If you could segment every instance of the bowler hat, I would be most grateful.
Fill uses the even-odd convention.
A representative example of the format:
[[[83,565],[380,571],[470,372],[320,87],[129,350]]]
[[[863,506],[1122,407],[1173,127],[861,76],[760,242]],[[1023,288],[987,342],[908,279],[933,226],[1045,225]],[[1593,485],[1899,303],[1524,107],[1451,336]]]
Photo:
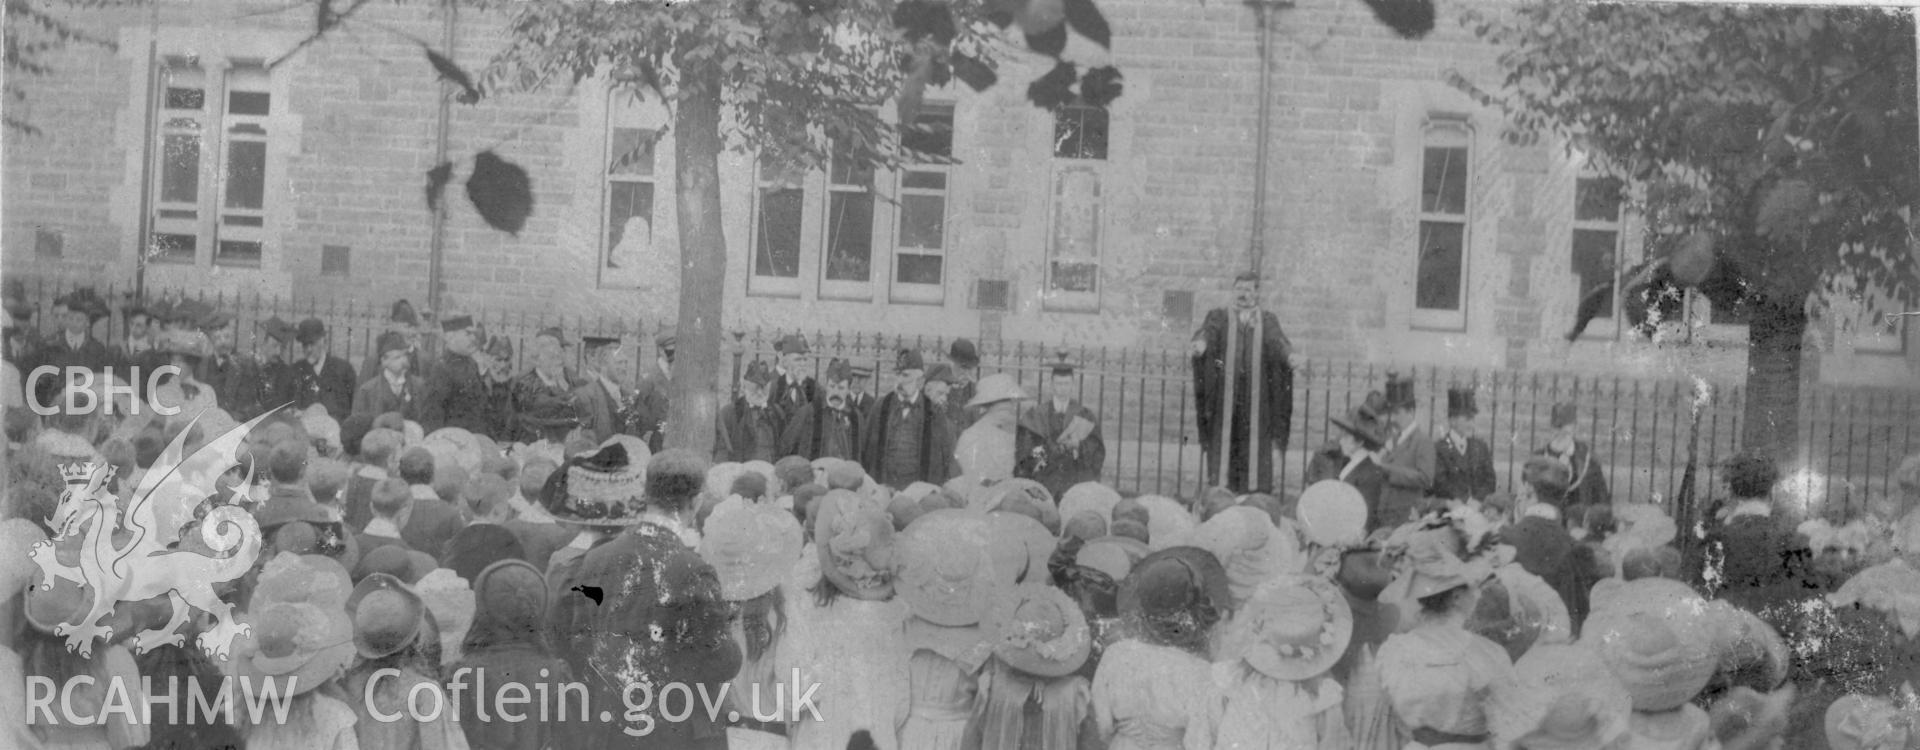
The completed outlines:
[[[825,372],[825,381],[830,383],[835,382],[850,382],[852,378],[852,371],[850,363],[843,359],[835,358],[830,361]]]
[[[1478,412],[1474,389],[1470,387],[1456,387],[1448,389],[1448,417],[1452,418],[1477,416]]]
[[[963,338],[953,340],[948,353],[948,359],[961,367],[970,368],[978,365],[980,360],[976,347],[970,340]]]
[[[273,316],[259,324],[263,333],[270,339],[284,343],[295,338],[295,328],[277,316]]]
[[[897,354],[895,372],[920,371],[925,372],[924,361],[920,352],[910,349],[902,349]]]
[[[295,339],[299,344],[310,345],[325,337],[327,332],[325,324],[317,318],[310,317],[301,321],[296,328]]]
[[[776,351],[781,354],[807,354],[811,350],[805,337],[797,333],[784,336],[776,343]]]

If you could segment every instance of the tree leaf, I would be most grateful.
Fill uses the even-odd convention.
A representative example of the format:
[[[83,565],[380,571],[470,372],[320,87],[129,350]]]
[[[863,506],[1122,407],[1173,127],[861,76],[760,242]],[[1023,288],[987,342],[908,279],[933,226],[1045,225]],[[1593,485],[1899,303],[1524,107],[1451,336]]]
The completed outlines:
[[[1093,0],[1064,0],[1064,11],[1067,24],[1076,32],[1104,48],[1111,48],[1111,29],[1106,19]]]
[[[467,195],[478,213],[489,226],[516,236],[523,227],[533,207],[530,179],[525,169],[501,158],[490,149],[476,155],[473,171],[466,184]]]
[[[1063,37],[1062,45],[1064,45],[1064,30],[1062,26],[1065,20],[1065,0],[1025,0],[1014,11],[1014,19],[1020,26],[1031,42],[1032,37],[1039,35],[1047,35],[1059,30]]]
[[[1435,27],[1435,10],[1432,0],[1363,0],[1379,21],[1387,26],[1400,36],[1407,39],[1421,39]]]
[[[960,54],[954,54],[951,59],[952,73],[976,92],[986,91],[997,83],[997,74],[991,66],[976,58]]]
[[[466,104],[476,103],[483,95],[470,76],[453,61],[430,48],[423,47],[429,62],[441,78],[455,84],[462,90],[457,96],[458,100]]]
[[[1064,51],[1067,40],[1067,31],[1064,25],[1056,24],[1052,28],[1037,35],[1030,33],[1025,36],[1029,49],[1039,54],[1057,57]]]
[[[1071,89],[1077,78],[1075,64],[1060,60],[1050,72],[1029,84],[1027,98],[1034,104],[1044,109],[1052,110],[1073,103],[1075,96]]]
[[[892,15],[893,23],[910,43],[929,37],[942,47],[950,45],[957,33],[950,5],[929,0],[905,0],[896,6]]]
[[[1080,83],[1081,99],[1086,105],[1105,108],[1122,94],[1122,76],[1119,70],[1111,65],[1089,69],[1082,77]]]
[[[437,211],[446,184],[451,180],[453,164],[449,161],[444,161],[427,172],[426,201],[430,212]]]

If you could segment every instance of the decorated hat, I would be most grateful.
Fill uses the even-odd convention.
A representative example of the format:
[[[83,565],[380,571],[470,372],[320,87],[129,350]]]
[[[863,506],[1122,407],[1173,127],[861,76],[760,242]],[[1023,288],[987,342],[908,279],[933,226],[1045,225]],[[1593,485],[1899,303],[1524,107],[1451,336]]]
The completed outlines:
[[[1914,730],[1909,719],[1894,702],[1883,697],[1858,694],[1848,694],[1834,701],[1824,714],[1825,737],[1831,750],[1903,750],[1908,747]]]
[[[352,643],[359,655],[368,659],[378,659],[400,652],[415,643],[426,629],[426,605],[414,591],[398,579],[383,573],[375,573],[362,580],[352,593],[346,605],[346,610],[353,623]]]
[[[1404,536],[1403,570],[1395,585],[1405,588],[1405,599],[1416,600],[1464,586],[1475,586],[1485,581],[1492,573],[1491,567],[1482,558],[1463,562],[1456,552],[1454,531],[1449,528],[1418,530]]]
[[[478,471],[485,457],[477,435],[463,428],[448,426],[433,431],[422,438],[420,445],[434,455],[437,462],[451,463],[470,475]]]
[[[263,334],[270,339],[283,343],[293,340],[296,334],[295,328],[284,320],[274,315],[259,324]]]
[[[1520,688],[1513,699],[1490,703],[1488,722],[1499,736],[1515,738],[1519,746],[1534,750],[1574,750],[1610,747],[1628,732],[1632,710],[1631,696],[1619,682],[1606,673],[1606,664],[1592,649],[1582,645],[1544,644],[1531,649],[1513,665]]]
[[[976,496],[982,510],[1015,512],[1031,517],[1052,533],[1058,533],[1061,521],[1059,511],[1054,499],[1045,486],[1035,480],[1023,478],[1015,478],[1001,481],[987,488]]]
[[[1645,578],[1594,591],[1591,614],[1584,626],[1580,643],[1591,646],[1630,693],[1635,711],[1665,711],[1687,703],[1705,687],[1718,666],[1717,642],[1721,627],[1703,600],[1682,582],[1659,578]]]
[[[1097,481],[1088,481],[1072,486],[1059,499],[1059,513],[1065,519],[1070,519],[1082,512],[1090,512],[1107,522],[1111,522],[1113,509],[1121,500],[1119,493],[1111,488]]]
[[[1232,630],[1239,657],[1258,672],[1278,680],[1297,681],[1323,674],[1341,658],[1351,638],[1354,615],[1339,588],[1322,578],[1299,574],[1289,574],[1269,580],[1260,586],[1235,613]]]
[[[784,335],[776,344],[775,350],[781,355],[792,354],[810,354],[810,348],[806,338],[798,333]]]
[[[1189,543],[1191,534],[1197,526],[1197,522],[1189,510],[1170,498],[1154,495],[1138,497],[1137,502],[1148,514],[1149,547],[1157,551]]]
[[[1031,398],[1018,385],[1011,374],[1003,373],[995,373],[981,378],[976,385],[975,395],[966,405],[970,407],[980,407],[1007,400],[1025,400]]]
[[[609,441],[593,451],[573,457],[562,469],[553,473],[542,493],[542,505],[556,520],[585,526],[622,527],[636,524],[644,507],[645,467],[634,463],[623,444]]]
[[[996,576],[989,553],[995,528],[986,515],[959,509],[941,509],[929,512],[915,519],[898,537],[895,557],[895,592],[916,616],[938,625],[953,627],[973,625],[980,622],[993,590],[1001,579]]]
[[[1367,511],[1365,500],[1357,488],[1345,482],[1337,480],[1322,480],[1306,488],[1297,504],[1296,515],[1309,541],[1324,546],[1353,546],[1364,542]]]
[[[870,500],[848,490],[831,490],[820,498],[819,505],[812,518],[812,530],[823,576],[849,596],[866,599],[885,599],[893,593],[894,546],[892,519]]]
[[[1396,372],[1388,372],[1385,388],[1385,397],[1389,409],[1406,409],[1415,407],[1418,403],[1415,396],[1414,381],[1410,376],[1403,376]]]
[[[1304,572],[1307,560],[1296,535],[1290,531],[1276,528],[1264,511],[1246,506],[1236,506],[1225,510],[1199,525],[1191,536],[1189,543],[1213,553],[1226,569],[1233,601],[1237,605],[1247,601],[1265,583],[1285,575]]]
[[[1385,446],[1386,439],[1384,433],[1385,429],[1379,418],[1364,405],[1349,411],[1345,418],[1330,418],[1329,422],[1355,438],[1368,450],[1377,450]]]
[[[324,323],[317,318],[311,317],[301,320],[295,330],[295,340],[302,345],[310,345],[325,337],[327,333],[327,328]]]
[[[1162,643],[1192,642],[1202,636],[1230,610],[1231,597],[1225,570],[1212,554],[1197,547],[1180,546],[1159,550],[1142,559],[1121,583],[1117,598],[1118,611],[1122,617],[1143,627],[1143,634]]]
[[[474,321],[470,315],[453,315],[441,319],[440,324],[441,330],[446,333],[451,333],[470,329],[474,327]]]
[[[1472,387],[1449,387],[1447,394],[1448,418],[1467,417],[1473,417],[1478,415],[1475,391]]]
[[[698,551],[702,558],[713,567],[719,578],[723,597],[729,601],[747,601],[773,590],[798,562],[803,548],[803,532],[798,520],[792,513],[770,504],[751,503],[732,497],[720,503],[707,519]]]
[[[964,368],[977,367],[980,361],[977,349],[974,343],[965,338],[957,338],[951,343],[948,353],[948,360]]]
[[[752,383],[758,386],[764,387],[774,380],[774,373],[764,360],[754,360],[745,369],[741,377],[743,381]]]
[[[236,618],[243,626],[222,669],[229,676],[238,677],[243,691],[264,691],[266,682],[276,683],[279,695],[299,695],[317,688],[345,671],[354,661],[356,651],[354,623],[342,608],[321,606],[309,602],[255,601],[247,612],[237,613]]]
[[[263,602],[311,603],[326,609],[341,609],[350,597],[354,586],[347,569],[335,558],[316,554],[296,554],[281,552],[266,563],[259,574],[251,601],[256,605]]]
[[[1080,668],[1090,655],[1092,638],[1085,616],[1078,604],[1057,588],[1038,583],[1000,589],[993,598],[982,623],[983,629],[993,644],[996,656],[1004,663],[1018,671],[1041,677],[1059,677],[1071,674]]]
[[[919,371],[924,372],[925,368],[923,357],[919,351],[910,349],[900,349],[897,354],[895,364],[895,372]]]

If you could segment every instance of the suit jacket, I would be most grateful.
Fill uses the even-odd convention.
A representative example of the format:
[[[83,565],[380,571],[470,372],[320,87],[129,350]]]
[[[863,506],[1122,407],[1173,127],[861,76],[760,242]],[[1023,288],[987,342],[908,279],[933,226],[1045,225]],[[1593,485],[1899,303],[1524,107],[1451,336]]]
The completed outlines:
[[[199,367],[197,377],[217,393],[222,407],[236,420],[244,421],[258,415],[266,408],[279,405],[263,402],[268,391],[260,364],[253,356],[246,354],[227,354],[205,358]]]
[[[1409,432],[1397,432],[1377,456],[1376,463],[1387,473],[1388,481],[1380,499],[1386,515],[1397,518],[1419,506],[1431,487],[1436,470],[1437,460],[1433,442],[1428,436],[1424,428],[1416,426]]]
[[[789,382],[788,376],[775,373],[776,377],[769,385],[769,403],[781,407],[783,411],[790,413],[811,402],[820,395],[815,379],[809,376],[802,376],[798,373],[789,373],[788,375],[798,376],[794,382]]]
[[[1433,441],[1436,460],[1434,477],[1430,494],[1442,498],[1463,500],[1468,498],[1485,499],[1497,490],[1497,479],[1490,447],[1485,440],[1475,437],[1467,439],[1465,451],[1456,449],[1446,433]]]
[[[505,398],[481,372],[472,357],[447,353],[433,369],[426,382],[419,421],[427,433],[448,426],[463,428],[477,435],[493,436],[498,427]]]
[[[507,439],[533,443],[555,432],[563,434],[581,423],[576,411],[573,392],[585,383],[573,371],[563,369],[556,384],[549,384],[537,370],[530,368],[509,383],[513,421]]]
[[[598,603],[570,585],[553,605],[553,616],[566,640],[557,646],[586,684],[593,704],[618,706],[632,676],[624,665],[646,665],[647,676],[655,686],[676,682],[716,697],[742,666],[742,651],[729,630],[733,607],[723,599],[716,571],[672,531],[651,523],[640,523],[631,530],[590,549],[581,560],[574,579],[580,587],[598,588],[602,597]],[[725,727],[698,709],[686,721],[672,722],[660,717],[661,703],[657,698],[647,712],[652,722],[611,721],[565,722],[561,734],[571,734],[555,747],[686,748],[727,748]],[[652,733],[639,737],[623,734],[623,730],[650,728]]]
[[[624,405],[625,393],[610,393],[597,375],[583,375],[581,384],[573,390],[573,401],[575,412],[581,422],[581,428],[597,443],[603,442],[623,429],[622,421],[618,418]]]
[[[841,409],[832,409],[823,400],[803,406],[789,415],[786,428],[780,440],[778,452],[780,456],[799,455],[810,460],[822,457],[833,457],[859,462],[861,446],[861,415],[848,406]]]
[[[353,403],[352,414],[365,414],[376,416],[389,412],[400,412],[407,420],[420,421],[424,398],[420,396],[421,387],[417,378],[410,376],[405,380],[399,393],[394,392],[386,377],[382,376],[366,380],[357,387]]]
[[[35,358],[34,367],[49,365],[59,368],[75,366],[99,372],[118,366],[122,358],[89,333],[78,347],[70,346],[64,333],[57,332],[42,341]],[[29,375],[33,367],[28,367],[23,375]]]
[[[303,409],[315,403],[321,403],[335,420],[343,420],[350,415],[356,383],[352,368],[343,358],[328,355],[317,372],[305,358],[288,364],[288,379],[290,394],[295,409]]]
[[[885,485],[899,489],[921,480],[940,486],[953,476],[956,469],[953,454],[955,436],[948,425],[945,412],[933,406],[923,394],[915,396],[911,403],[903,404],[898,391],[891,391],[874,402],[862,421],[862,467],[868,467],[869,474]],[[888,434],[894,430],[893,419],[902,414],[909,416],[908,424],[917,428],[916,434]]]
[[[358,372],[358,379],[362,382],[369,380],[375,375],[382,371],[380,355],[376,352],[364,358],[361,368]],[[406,373],[410,379],[426,377],[427,373],[421,361],[421,355],[418,349],[408,351],[408,364]]]

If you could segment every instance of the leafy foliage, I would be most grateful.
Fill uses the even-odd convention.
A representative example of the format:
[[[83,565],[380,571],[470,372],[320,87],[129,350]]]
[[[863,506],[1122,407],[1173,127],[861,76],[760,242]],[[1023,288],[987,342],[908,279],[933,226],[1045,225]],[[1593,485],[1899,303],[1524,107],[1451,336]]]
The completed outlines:
[[[533,208],[533,200],[529,175],[524,168],[506,161],[489,149],[477,154],[466,187],[468,197],[485,222],[495,229],[516,235],[523,227]],[[430,189],[435,176],[430,173]]]
[[[1456,76],[1455,84],[1509,114],[1517,141],[1551,131],[1601,155],[1624,176],[1649,187],[1646,207],[1662,253],[1671,253],[1689,233],[1710,233],[1721,285],[1702,284],[1719,305],[1740,301],[1802,302],[1832,276],[1857,277],[1910,300],[1918,289],[1910,214],[1920,194],[1920,153],[1916,153],[1914,18],[1907,12],[1836,8],[1655,4],[1586,4],[1531,2],[1489,13],[1468,11],[1464,19],[1479,36],[1500,45],[1505,78],[1491,94]]]

